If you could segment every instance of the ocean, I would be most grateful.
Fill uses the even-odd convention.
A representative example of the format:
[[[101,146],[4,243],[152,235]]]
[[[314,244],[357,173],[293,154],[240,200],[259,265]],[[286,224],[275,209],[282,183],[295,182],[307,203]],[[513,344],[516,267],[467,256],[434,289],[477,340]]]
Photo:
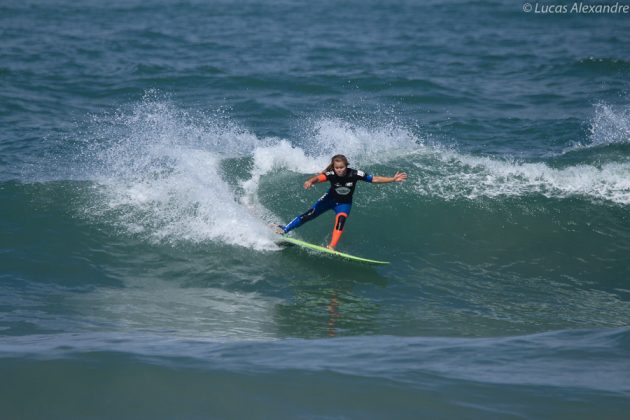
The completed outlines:
[[[313,419],[441,418],[624,419],[630,410],[630,13],[550,13],[547,2],[440,0],[345,1],[155,0],[136,1],[3,0],[0,9],[0,419],[218,418]],[[327,184],[304,190],[303,181],[324,169],[337,152],[347,156],[352,167],[380,177],[406,171],[406,182],[383,184],[359,183],[338,250],[392,263],[386,266],[363,265],[280,245],[269,224],[286,224],[326,192]],[[321,245],[329,242],[334,221],[331,211],[290,233],[297,238]]]

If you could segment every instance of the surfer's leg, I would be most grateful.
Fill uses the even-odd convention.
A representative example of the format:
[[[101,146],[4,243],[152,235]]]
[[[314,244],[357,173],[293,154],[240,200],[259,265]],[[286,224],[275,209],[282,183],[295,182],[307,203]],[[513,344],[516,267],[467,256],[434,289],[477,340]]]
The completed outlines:
[[[336,212],[335,222],[332,234],[332,238],[328,248],[332,249],[336,248],[338,242],[342,236],[345,223],[349,215],[351,208],[351,204],[337,204],[335,207],[335,214]]]
[[[325,194],[306,212],[296,217],[288,224],[283,228],[284,233],[288,233],[290,231],[315,218],[327,210],[331,209],[334,204],[328,198],[328,194]]]

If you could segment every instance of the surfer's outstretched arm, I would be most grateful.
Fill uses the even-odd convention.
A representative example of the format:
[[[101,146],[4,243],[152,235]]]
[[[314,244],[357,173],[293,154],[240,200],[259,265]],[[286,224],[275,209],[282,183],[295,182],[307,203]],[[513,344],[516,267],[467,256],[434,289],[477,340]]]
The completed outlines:
[[[402,182],[407,179],[407,174],[404,172],[396,172],[396,174],[392,177],[373,176],[372,179],[371,183],[385,183],[398,182]]]
[[[327,180],[325,175],[322,173],[320,173],[308,179],[304,184],[304,188],[307,189],[311,188],[314,184],[322,182],[324,182]]]

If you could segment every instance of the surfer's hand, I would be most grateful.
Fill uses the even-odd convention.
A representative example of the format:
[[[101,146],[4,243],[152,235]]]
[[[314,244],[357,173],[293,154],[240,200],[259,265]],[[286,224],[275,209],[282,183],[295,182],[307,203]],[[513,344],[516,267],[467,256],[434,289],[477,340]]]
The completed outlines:
[[[312,187],[313,185],[313,183],[309,180],[307,180],[304,184],[304,189],[308,189]]]
[[[394,182],[401,182],[407,179],[407,174],[403,172],[396,172],[396,173],[393,178],[394,178]]]

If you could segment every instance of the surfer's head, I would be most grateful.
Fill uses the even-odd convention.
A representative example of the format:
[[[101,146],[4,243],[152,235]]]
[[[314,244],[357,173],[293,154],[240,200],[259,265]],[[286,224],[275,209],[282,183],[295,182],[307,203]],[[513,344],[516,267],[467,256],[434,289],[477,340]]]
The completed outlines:
[[[337,176],[341,176],[345,175],[346,170],[348,166],[348,159],[343,155],[339,154],[331,157],[331,162],[325,170],[324,172],[327,172],[333,170]]]

